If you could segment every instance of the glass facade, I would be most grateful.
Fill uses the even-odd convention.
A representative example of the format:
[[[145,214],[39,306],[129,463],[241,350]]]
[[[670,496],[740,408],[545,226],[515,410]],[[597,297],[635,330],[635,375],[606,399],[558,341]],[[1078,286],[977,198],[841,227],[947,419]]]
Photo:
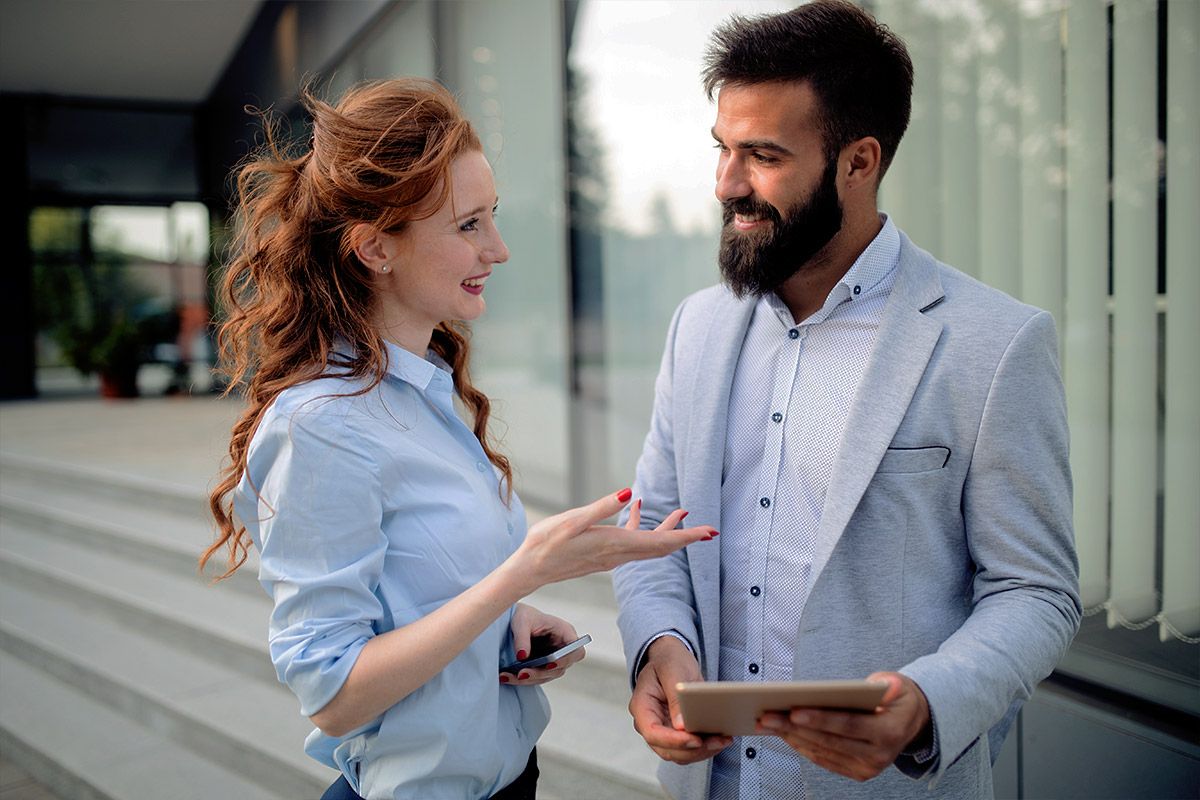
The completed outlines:
[[[878,0],[871,5],[911,46],[916,73],[913,121],[881,191],[881,204],[922,247],[982,280],[1055,315],[1071,423],[1076,527],[1086,619],[1061,672],[1126,692],[1154,704],[1200,714],[1200,511],[1194,479],[1200,466],[1199,282],[1196,269],[1200,134],[1197,112],[1199,5],[1184,1],[919,3]]]
[[[207,263],[210,245],[208,208],[197,202],[179,202],[166,206],[39,207],[30,214],[29,233],[33,262],[37,381],[41,394],[77,391],[93,373],[104,376],[118,357],[131,363],[159,365],[138,378],[145,392],[208,389],[211,348],[208,336],[208,300]]]

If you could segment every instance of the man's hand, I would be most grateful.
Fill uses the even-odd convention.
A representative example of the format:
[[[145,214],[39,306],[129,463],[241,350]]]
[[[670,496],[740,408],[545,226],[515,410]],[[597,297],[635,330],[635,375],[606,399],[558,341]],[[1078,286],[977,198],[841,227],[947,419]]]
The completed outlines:
[[[921,748],[928,744],[931,733],[930,714],[927,699],[915,682],[900,673],[879,672],[868,676],[868,680],[889,682],[889,687],[874,714],[869,714],[811,709],[792,709],[791,714],[768,713],[759,719],[758,733],[778,735],[800,754],[819,766],[858,781],[864,781],[879,775],[893,763],[902,751]]]
[[[665,636],[653,642],[648,651],[647,662],[638,677],[629,708],[634,720],[634,727],[655,753],[665,760],[680,764],[689,764],[709,758],[731,744],[732,738],[725,736],[701,736],[684,731],[675,688],[677,683],[703,680],[697,661],[684,644],[672,636]]]

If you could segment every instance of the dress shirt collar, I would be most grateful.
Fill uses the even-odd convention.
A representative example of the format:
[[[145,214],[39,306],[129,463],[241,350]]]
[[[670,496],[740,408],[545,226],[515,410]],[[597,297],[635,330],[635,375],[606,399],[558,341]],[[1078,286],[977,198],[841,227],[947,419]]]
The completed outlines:
[[[423,391],[435,391],[450,392],[453,387],[450,366],[432,350],[427,350],[426,357],[422,358],[407,350],[389,341],[384,341],[388,358],[387,373]]]
[[[855,261],[830,292],[822,307],[801,323],[808,324],[819,323],[828,317],[836,307],[847,300],[865,297],[873,292],[898,263],[900,251],[900,237],[898,229],[886,214],[880,214],[883,224],[881,230]],[[776,292],[769,292],[762,298],[767,307],[788,329],[797,324],[788,308]]]
[[[430,390],[448,392],[453,390],[452,368],[436,353],[431,349],[427,351],[425,358],[421,358],[394,343],[384,340],[385,351],[387,359],[386,374],[412,385],[422,392]],[[348,357],[354,352],[354,347],[343,339],[338,339],[333,351],[337,355]]]

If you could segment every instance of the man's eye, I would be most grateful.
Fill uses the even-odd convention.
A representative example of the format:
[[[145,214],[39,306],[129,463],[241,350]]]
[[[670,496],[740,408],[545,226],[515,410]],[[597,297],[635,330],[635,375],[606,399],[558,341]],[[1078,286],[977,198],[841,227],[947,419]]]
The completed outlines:
[[[769,164],[774,163],[778,160],[771,156],[756,152],[751,155],[758,163]]]

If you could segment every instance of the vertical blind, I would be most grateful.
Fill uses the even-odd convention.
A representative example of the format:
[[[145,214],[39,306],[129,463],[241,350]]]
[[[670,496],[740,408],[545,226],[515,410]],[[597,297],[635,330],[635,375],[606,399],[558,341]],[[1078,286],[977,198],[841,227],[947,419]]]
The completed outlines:
[[[1070,421],[1076,534],[1083,601],[1089,615],[1105,611],[1109,627],[1159,627],[1160,638],[1200,642],[1200,414],[1200,3],[1190,0],[978,0],[932,4],[903,0],[875,0],[870,8],[910,44],[916,72],[912,123],[881,192],[881,204],[917,242],[956,267],[1053,314],[1058,325]]]

